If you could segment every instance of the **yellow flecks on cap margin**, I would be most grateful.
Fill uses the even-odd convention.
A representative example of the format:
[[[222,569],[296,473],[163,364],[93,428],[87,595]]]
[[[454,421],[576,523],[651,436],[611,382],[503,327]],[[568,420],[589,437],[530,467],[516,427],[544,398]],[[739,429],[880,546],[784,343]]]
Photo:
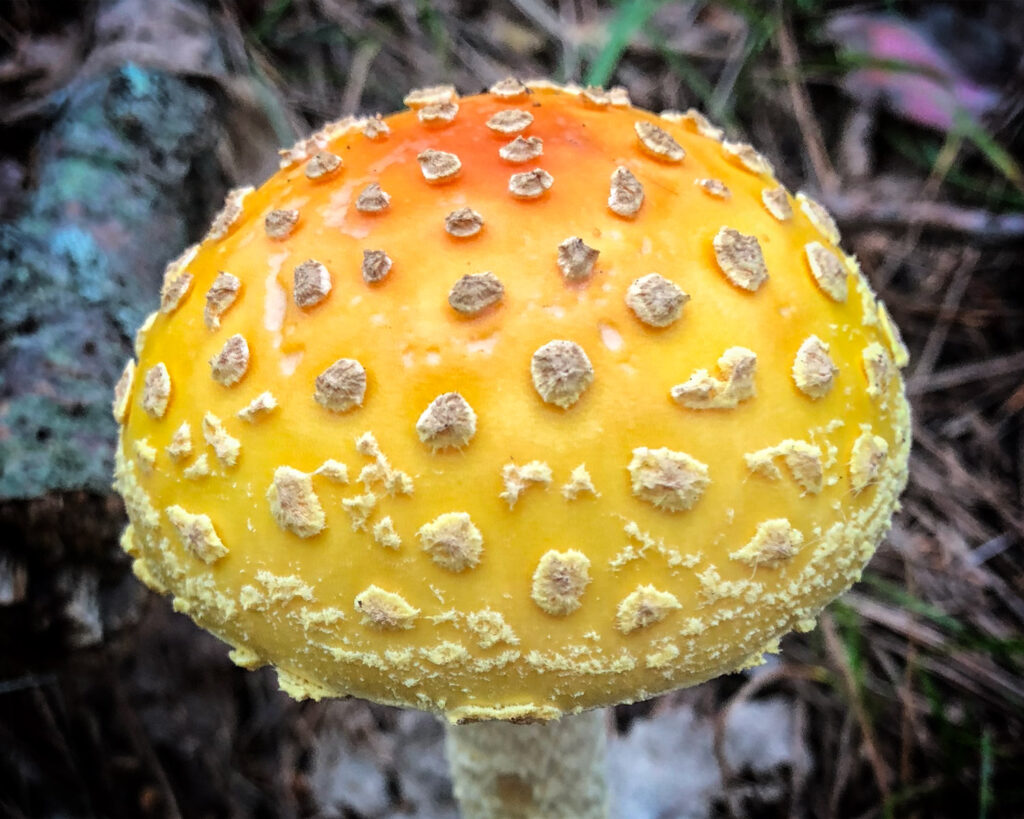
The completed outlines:
[[[165,449],[170,458],[177,462],[188,458],[193,453],[193,447],[191,437],[191,428],[189,422],[185,421],[175,430],[172,436],[171,441]]]
[[[315,379],[314,398],[320,405],[334,412],[344,412],[363,404],[366,388],[366,371],[357,360],[343,358],[336,361]]]
[[[837,255],[818,242],[812,242],[805,245],[805,253],[810,271],[819,288],[834,301],[841,303],[845,302],[848,296],[848,271]]]
[[[338,692],[332,690],[322,685],[313,682],[299,675],[275,665],[274,669],[277,675],[277,682],[280,690],[294,700],[299,701],[310,699],[314,701],[318,701],[327,697],[337,696]]]
[[[235,385],[244,377],[248,369],[250,361],[250,354],[248,344],[245,338],[239,334],[235,334],[226,340],[220,352],[210,360],[212,378],[221,385],[228,387]]]
[[[141,406],[146,413],[155,419],[161,419],[166,412],[171,395],[171,381],[169,373],[165,364],[161,362],[148,369],[144,381],[141,400]]]
[[[756,396],[755,378],[757,367],[757,356],[753,351],[742,347],[733,347],[726,350],[717,362],[722,375],[721,379],[713,378],[705,368],[695,371],[685,383],[672,387],[670,393],[673,400],[686,407],[699,410],[712,409],[733,409],[741,402]]]
[[[122,373],[115,387],[112,405],[112,413],[116,422],[122,424],[127,420],[134,384],[136,368],[134,359],[129,359],[123,368]]]
[[[526,129],[533,123],[534,117],[529,111],[518,109],[506,109],[496,113],[487,120],[486,126],[493,131],[500,134],[515,134]]]
[[[160,516],[146,492],[141,486],[137,478],[135,464],[125,456],[122,446],[115,448],[115,487],[124,500],[130,519],[141,536],[145,537],[151,534],[160,527]]]
[[[631,171],[626,166],[618,166],[613,172],[611,177],[608,204],[609,209],[615,214],[625,218],[632,218],[639,212],[644,200],[644,193],[643,186]]]
[[[815,335],[811,335],[801,345],[797,352],[792,369],[794,382],[799,390],[813,399],[818,399],[828,394],[839,371],[829,354],[829,346]]]
[[[134,441],[134,450],[136,459],[145,472],[151,471],[154,468],[156,460],[156,449],[148,443],[148,439],[145,438]]]
[[[326,151],[320,151],[309,159],[305,167],[305,174],[307,178],[314,181],[324,179],[330,177],[342,167],[343,163],[341,157]]]
[[[838,245],[841,239],[840,231],[833,218],[826,208],[803,192],[799,192],[796,196],[797,201],[802,211],[812,224],[816,228],[833,244]]]
[[[580,464],[572,470],[569,481],[562,486],[561,490],[563,497],[570,501],[575,500],[583,493],[589,493],[595,497],[599,497],[600,493],[597,491],[585,464]]]
[[[483,540],[480,532],[472,522],[469,515],[463,512],[449,512],[438,516],[433,522],[423,525],[417,532],[423,548],[437,565],[452,572],[459,572],[478,565],[481,557]]]
[[[325,525],[325,516],[318,497],[313,489],[310,475],[287,466],[280,466],[275,469],[272,482],[266,493],[272,515],[279,526],[284,530],[289,531],[303,538],[308,538],[321,532]]]
[[[785,222],[792,219],[793,213],[788,194],[785,188],[781,186],[770,188],[763,189],[761,196],[764,207],[775,219],[781,222]]]
[[[695,180],[695,184],[712,197],[720,199],[727,199],[731,198],[731,193],[728,187],[721,180],[713,178],[703,178]]]
[[[488,608],[468,613],[466,617],[466,625],[474,635],[479,646],[484,649],[488,649],[501,642],[511,645],[519,644],[519,639],[512,628],[508,625],[500,612]]]
[[[519,100],[526,96],[530,93],[529,89],[519,80],[513,77],[508,77],[492,85],[489,89],[489,93],[506,101]]]
[[[478,706],[474,705],[455,708],[448,711],[448,719],[450,723],[460,725],[483,721],[498,720],[512,724],[524,724],[541,723],[558,719],[565,715],[559,708],[552,706],[542,706],[532,703],[522,705],[500,706]]]
[[[466,400],[458,392],[450,392],[437,396],[417,420],[416,429],[419,439],[434,450],[446,448],[462,448],[467,444],[476,432],[476,414]]]
[[[271,239],[280,241],[290,236],[296,227],[299,217],[299,211],[295,209],[276,209],[270,211],[265,218],[264,223],[265,234]]]
[[[543,142],[541,138],[533,136],[527,137],[517,136],[514,140],[501,147],[498,152],[501,159],[516,164],[528,162],[543,155]]]
[[[182,544],[190,554],[208,564],[212,564],[226,555],[228,551],[219,538],[209,517],[204,514],[191,514],[177,504],[165,508],[165,514],[178,535]]]
[[[469,656],[469,652],[462,644],[449,641],[445,641],[432,646],[421,648],[419,652],[422,657],[433,665],[442,666],[454,665],[465,661]]]
[[[637,630],[651,626],[662,621],[674,611],[682,607],[676,596],[669,592],[662,591],[649,584],[640,586],[621,601],[616,611],[615,626],[622,634],[627,635]]]
[[[340,484],[344,485],[349,483],[349,477],[347,465],[334,459],[327,459],[314,471],[314,475],[322,476],[327,479]]]
[[[445,229],[448,234],[457,238],[467,238],[477,235],[483,227],[484,219],[479,213],[466,206],[449,213],[445,218]]]
[[[544,401],[566,409],[574,405],[594,380],[594,371],[591,362],[582,348],[574,342],[566,340],[553,340],[541,346],[533,355],[531,361],[531,375],[534,387]]]
[[[774,459],[781,457],[795,482],[807,493],[817,494],[822,491],[824,479],[823,455],[819,446],[801,440],[787,439],[777,445],[743,455],[749,470],[763,477],[773,480],[780,480],[782,476],[781,472],[775,464]]]
[[[763,586],[747,580],[740,580],[728,581],[723,579],[716,566],[711,565],[696,575],[701,587],[700,591],[701,607],[713,606],[719,601],[725,599],[737,599],[749,590],[759,591]],[[708,612],[713,617],[714,613]],[[757,600],[754,596],[751,600]]]
[[[160,312],[164,314],[171,314],[176,310],[190,290],[193,282],[193,276],[184,269],[192,262],[200,246],[196,244],[189,247],[177,258],[168,264],[165,270],[162,283],[160,297]]]
[[[255,189],[250,186],[230,190],[226,196],[224,206],[214,219],[206,236],[206,240],[219,240],[225,237],[231,229],[237,222],[243,211],[243,201]]]
[[[880,477],[888,456],[888,442],[883,438],[873,434],[869,431],[864,431],[856,440],[853,446],[849,468],[850,472],[851,488],[854,493],[858,494],[868,486],[877,482]]]
[[[647,668],[654,669],[658,669],[670,667],[679,656],[680,652],[678,646],[670,642],[659,645],[655,651],[647,654],[645,658],[645,664]]]
[[[359,212],[366,213],[378,213],[384,211],[389,207],[391,199],[390,195],[383,190],[378,183],[370,183],[359,194],[356,201],[356,208]]]
[[[641,120],[634,122],[634,128],[643,151],[654,158],[673,163],[682,162],[686,155],[685,151],[668,132],[648,121]]]
[[[897,325],[893,322],[888,310],[882,302],[878,302],[876,307],[878,320],[880,328],[892,355],[893,363],[899,368],[905,367],[909,362],[909,352],[903,341],[901,334]]]
[[[669,326],[679,318],[683,307],[691,297],[674,283],[656,273],[651,273],[633,281],[626,292],[626,304],[641,322],[651,326],[660,328]]]
[[[666,448],[651,449],[646,447],[638,447],[633,450],[633,456],[628,468],[631,478],[632,495],[661,509],[672,512],[689,510],[700,499],[710,482],[707,465],[687,454]]]
[[[355,597],[354,606],[363,616],[363,623],[384,630],[399,630],[411,628],[420,612],[398,594],[386,591],[375,585],[371,585]]]
[[[122,532],[119,539],[119,545],[125,553],[132,557],[137,557],[139,550],[135,540],[135,530],[133,525],[130,521],[125,527]]]
[[[732,228],[722,227],[713,239],[713,247],[717,263],[728,280],[737,287],[753,292],[758,290],[769,277],[766,263],[758,239],[754,236],[744,234]]]
[[[513,464],[506,464],[502,470],[502,478],[504,489],[499,496],[508,503],[510,509],[514,507],[523,491],[530,485],[537,484],[547,487],[551,483],[552,477],[552,472],[549,466],[544,462],[535,460],[521,466]]]
[[[581,552],[571,549],[563,552],[548,551],[541,558],[533,575],[531,596],[536,605],[548,614],[562,616],[569,615],[581,607],[580,599],[591,580],[589,572],[590,560]]]
[[[371,532],[375,542],[386,548],[395,549],[399,549],[402,541],[394,526],[393,519],[389,516],[385,516],[373,525]]]
[[[232,274],[222,271],[216,277],[206,295],[206,304],[204,310],[204,323],[208,329],[215,330],[219,328],[223,314],[233,305],[239,294],[241,287],[241,281]]]
[[[303,309],[312,307],[323,301],[332,290],[332,282],[330,272],[322,263],[312,259],[308,259],[295,267],[293,274],[293,299],[296,306]]]
[[[451,288],[448,299],[450,306],[462,315],[471,316],[476,315],[502,300],[504,293],[504,287],[500,280],[491,272],[483,272],[474,274],[467,274],[461,277]]]
[[[209,459],[206,453],[202,453],[190,466],[183,470],[183,476],[189,480],[197,480],[209,476],[212,472],[209,462]]]
[[[258,395],[245,407],[236,413],[236,417],[250,423],[254,423],[279,407],[278,402],[272,393],[268,391],[264,391]]]
[[[725,141],[722,144],[722,151],[727,157],[736,161],[740,165],[753,173],[764,176],[770,176],[774,175],[774,169],[768,159],[750,145],[745,143]]]
[[[730,553],[730,558],[753,568],[763,567],[776,568],[796,555],[804,540],[803,534],[792,526],[788,519],[781,518],[764,521],[758,525],[755,535],[743,548]]]
[[[237,666],[244,669],[250,670],[254,670],[261,667],[268,662],[263,660],[258,653],[246,646],[240,646],[228,651],[228,659]]]
[[[887,351],[878,342],[872,342],[866,346],[862,352],[863,369],[868,383],[867,394],[873,398],[878,398],[886,394],[894,372],[893,363]]]
[[[247,584],[240,589],[239,602],[244,610],[265,611],[269,608],[289,603],[298,598],[311,603],[314,599],[314,589],[298,575],[277,575],[264,569],[256,572],[257,585]]]
[[[240,450],[240,441],[228,434],[221,420],[214,414],[207,412],[202,420],[202,429],[204,438],[208,445],[213,448],[216,456],[225,466],[234,466],[237,462]]]
[[[599,255],[599,251],[585,244],[579,236],[574,236],[566,239],[558,245],[557,256],[557,264],[566,280],[573,281],[581,281],[590,278]]]
[[[454,121],[459,110],[458,104],[454,102],[439,102],[426,105],[416,110],[417,116],[420,122],[425,125],[432,126],[442,126],[447,125]]]
[[[540,168],[536,168],[530,171],[514,174],[509,178],[508,190],[515,197],[521,199],[537,199],[552,187],[554,180],[550,173]]]
[[[301,606],[289,615],[302,626],[305,632],[312,630],[319,630],[329,634],[336,631],[347,618],[346,612],[336,606],[317,607],[311,606]]]
[[[452,153],[429,149],[420,153],[417,157],[423,177],[429,182],[445,181],[455,177],[461,169],[461,162],[458,156]]]
[[[363,281],[367,283],[378,283],[388,276],[392,268],[393,263],[390,257],[382,250],[363,250],[362,275]]]

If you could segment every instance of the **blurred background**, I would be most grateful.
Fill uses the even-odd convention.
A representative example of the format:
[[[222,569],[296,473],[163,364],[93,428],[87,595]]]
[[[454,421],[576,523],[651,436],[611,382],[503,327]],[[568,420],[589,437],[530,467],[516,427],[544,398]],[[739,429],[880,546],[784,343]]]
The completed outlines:
[[[163,265],[202,234],[229,186],[258,183],[276,168],[276,149],[341,114],[397,111],[408,87],[451,82],[468,95],[508,75],[627,87],[635,104],[652,110],[695,107],[769,156],[787,188],[806,190],[828,206],[899,325],[913,356],[907,373],[915,424],[910,486],[890,536],[853,592],[831,606],[814,633],[788,637],[769,665],[609,713],[615,816],[630,819],[697,817],[1024,817],[1024,337],[1024,2],[930,2],[566,0],[369,0],[0,0],[0,816],[18,817],[455,817],[440,728],[433,717],[350,701],[297,704],[278,691],[272,671],[244,672],[227,661],[226,648],[141,586],[116,544],[125,513],[109,488],[114,433],[109,397],[141,318],[155,308]]]

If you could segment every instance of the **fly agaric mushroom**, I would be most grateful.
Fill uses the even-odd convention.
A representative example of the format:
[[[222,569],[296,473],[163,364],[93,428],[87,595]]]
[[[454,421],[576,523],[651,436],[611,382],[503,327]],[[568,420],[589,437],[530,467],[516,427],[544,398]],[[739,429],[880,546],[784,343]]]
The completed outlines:
[[[116,391],[114,413],[121,426],[116,482],[131,518],[122,542],[142,580],[233,647],[229,657],[245,668],[273,664],[283,690],[300,699],[350,695],[442,713],[450,723],[456,790],[468,816],[597,816],[604,811],[599,707],[641,699],[756,663],[791,629],[810,630],[820,609],[855,581],[886,531],[908,474],[909,416],[901,376],[907,351],[825,210],[806,195],[791,197],[753,147],[729,142],[697,112],[654,114],[631,107],[624,92],[507,81],[463,100],[448,86],[410,93],[404,114],[336,122],[284,153],[280,171],[258,189],[233,192],[208,237],[167,268],[161,310],[146,323]]]

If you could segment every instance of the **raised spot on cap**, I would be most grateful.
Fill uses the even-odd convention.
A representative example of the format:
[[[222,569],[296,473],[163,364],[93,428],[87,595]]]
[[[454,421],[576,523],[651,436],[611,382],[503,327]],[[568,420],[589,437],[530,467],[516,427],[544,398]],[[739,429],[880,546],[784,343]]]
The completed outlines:
[[[661,328],[669,326],[679,318],[684,306],[691,297],[674,283],[656,273],[652,273],[633,281],[627,291],[626,304],[641,322],[651,326]]]
[[[566,340],[552,340],[539,348],[533,355],[531,361],[531,375],[534,387],[544,401],[566,409],[574,405],[593,381],[594,377],[593,367],[585,352],[577,343]]]
[[[682,146],[665,130],[646,120],[639,120],[634,123],[634,128],[642,148],[647,153],[655,158],[674,163],[680,162],[685,158],[686,153]]]
[[[499,279],[491,271],[474,274],[467,274],[461,277],[451,288],[448,300],[451,307],[461,314],[468,316],[477,315],[489,307],[500,302],[504,294],[504,287]]]
[[[416,424],[416,430],[420,440],[434,450],[446,448],[462,448],[470,441],[476,431],[476,415],[469,403],[457,392],[449,392],[436,397],[421,415]]]
[[[536,605],[549,614],[557,616],[567,616],[580,608],[582,595],[591,580],[589,572],[590,560],[581,551],[571,549],[561,552],[552,550],[545,553],[539,561],[532,578],[531,596]]]
[[[440,515],[433,521],[421,527],[418,532],[423,548],[437,565],[449,571],[460,572],[468,568],[473,568],[479,564],[482,551],[483,537],[466,512],[451,512]]]
[[[624,166],[618,166],[613,172],[611,178],[608,206],[615,214],[627,218],[633,217],[639,212],[644,200],[644,193],[643,186],[630,170]]]
[[[716,260],[720,268],[730,282],[739,288],[753,292],[758,290],[769,277],[766,263],[758,240],[755,236],[744,234],[730,227],[722,227],[714,237],[713,244]]]
[[[334,412],[345,412],[362,404],[365,396],[366,386],[366,372],[361,363],[353,359],[343,358],[337,360],[319,375],[315,381],[314,399],[322,406]]]
[[[633,495],[661,509],[672,512],[689,510],[695,505],[710,484],[708,466],[687,454],[664,447],[655,449],[639,447],[633,450],[633,457],[627,468],[630,474]]]

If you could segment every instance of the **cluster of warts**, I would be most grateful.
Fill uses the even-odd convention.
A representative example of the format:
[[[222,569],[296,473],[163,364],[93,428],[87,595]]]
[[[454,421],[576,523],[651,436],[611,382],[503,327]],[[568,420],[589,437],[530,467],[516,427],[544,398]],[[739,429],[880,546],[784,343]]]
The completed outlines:
[[[671,514],[695,507],[711,482],[708,466],[684,452],[637,447],[627,468],[633,496]],[[670,390],[671,400],[689,410],[730,409],[756,395],[757,353],[732,346],[716,361],[717,373],[699,369]],[[528,366],[533,387],[541,401],[566,411],[578,403],[595,380],[594,367],[582,346],[571,340],[553,339],[535,350]],[[346,482],[345,466],[333,462],[314,474],[278,466],[265,497],[279,527],[304,539],[320,533],[327,517],[312,484],[316,473]],[[531,599],[551,616],[568,616],[579,608],[590,581],[590,559],[580,551],[545,552],[533,572]],[[422,526],[415,537],[437,566],[456,573],[475,568],[483,558],[484,536],[466,512],[449,512]],[[478,416],[462,394],[448,391],[427,404],[415,425],[415,434],[431,451],[466,448],[477,433]],[[739,290],[756,293],[770,280],[758,238],[723,225],[711,242],[719,272]],[[772,480],[781,479],[780,462],[805,494],[818,494],[823,487],[822,451],[809,442],[788,441],[746,456],[749,471]],[[640,323],[664,329],[679,320],[690,296],[669,279],[654,272],[631,282],[624,303]],[[311,397],[328,412],[346,413],[364,404],[367,372],[360,361],[341,357],[316,377]],[[805,537],[784,518],[761,522],[748,543],[728,556],[752,568],[781,566],[799,552]],[[793,355],[792,378],[797,389],[812,401],[828,396],[839,373],[825,341],[810,335]],[[642,584],[618,603],[614,625],[623,635],[652,626],[682,607],[674,594]],[[208,518],[174,505],[164,511],[185,549],[203,562],[213,563],[228,553]],[[399,595],[371,584],[353,602],[367,624],[380,629],[410,629],[420,613]],[[492,132],[515,137],[497,150],[508,163],[525,164],[543,157],[543,140],[523,134],[535,120],[529,111],[507,108],[485,123]],[[447,301],[454,312],[471,319],[501,304],[505,285],[491,272],[467,274],[453,284]],[[843,258],[822,242],[809,242],[804,249],[807,271],[825,297],[840,303],[848,299],[848,268]],[[849,464],[850,488],[857,494],[879,479],[889,450],[886,440],[866,429],[854,444]],[[334,276],[323,263],[311,258],[294,267],[292,298],[299,310],[313,310],[331,295]],[[599,268],[600,250],[572,235],[552,250],[554,264],[567,283],[586,282]],[[624,219],[638,218],[645,199],[644,185],[629,167],[616,166],[609,180],[607,208]],[[243,335],[233,334],[210,361],[212,379],[230,389],[244,380],[250,365],[250,349]],[[459,107],[453,90],[441,87],[412,93],[405,100],[427,127],[442,127],[457,118]],[[662,115],[669,122],[685,119],[703,135],[721,142],[724,154],[753,173],[771,175],[771,164],[749,146],[722,141],[722,133],[695,112]],[[641,119],[633,124],[640,150],[658,162],[684,163],[687,152],[666,130]],[[140,407],[155,420],[165,416],[174,391],[167,366],[158,362],[142,375]],[[203,322],[214,332],[242,293],[240,280],[222,271],[207,291]],[[871,398],[884,397],[895,372],[892,356],[877,342],[863,351],[863,372]],[[195,253],[194,247],[169,267],[161,297],[161,313],[173,313],[187,298],[195,283],[186,269]],[[544,462],[503,468],[504,498],[512,508],[529,485],[548,486],[553,476]],[[416,157],[425,182],[442,184],[458,176],[463,166],[457,154],[427,148]],[[202,423],[203,437],[223,467],[237,462],[239,445],[217,417],[207,414]],[[523,200],[542,198],[557,181],[540,167],[511,174],[508,193]],[[485,217],[468,206],[447,215],[443,227],[452,238],[469,239],[484,230]],[[839,242],[839,231],[823,206],[800,194],[795,203],[831,245]],[[314,184],[343,172],[343,160],[326,149],[309,156],[304,173]],[[271,210],[264,219],[265,233],[273,241],[285,241],[301,222],[299,210]],[[361,278],[369,285],[385,282],[394,264],[384,249],[364,250]],[[241,215],[246,191],[232,193],[206,238],[223,239]],[[791,221],[794,211],[785,188],[777,186],[762,190],[762,206],[777,221]],[[356,210],[377,215],[390,209],[391,196],[375,182],[358,193]],[[114,415],[125,422],[137,374],[130,360],[115,392]],[[236,413],[249,424],[277,409],[277,398],[265,391]],[[621,93],[587,89],[580,94],[583,104],[595,108],[628,105]],[[173,461],[192,455],[191,432],[186,421],[166,449]],[[522,100],[530,90],[511,79],[493,87],[492,94],[510,103]],[[402,543],[389,517],[374,525],[374,538],[393,549]],[[566,498],[595,489],[582,465],[562,491]],[[719,179],[699,179],[694,182],[711,197],[727,200],[733,194]],[[388,127],[379,117],[363,125],[367,139],[387,138]]]
[[[702,368],[669,390],[671,399],[687,409],[729,409],[756,395],[757,354],[743,347],[728,348],[717,362],[719,377]],[[582,346],[572,340],[554,339],[535,350],[530,362],[531,380],[540,400],[564,410],[575,405],[595,380],[594,367]],[[460,394],[439,395],[422,414],[415,427],[420,440],[434,450],[468,446],[476,430],[476,413]],[[712,240],[715,259],[722,274],[738,289],[755,293],[770,277],[758,238],[723,226]],[[675,282],[653,272],[631,282],[624,303],[640,323],[662,329],[678,321],[690,297]],[[313,399],[328,411],[345,413],[364,404],[367,372],[359,360],[340,358],[315,377]],[[827,396],[838,374],[827,344],[811,335],[793,357],[792,377],[797,388],[812,400]],[[502,302],[505,286],[492,272],[465,274],[451,286],[448,301],[452,311],[467,317],[477,316]],[[543,154],[541,139],[521,135],[535,120],[529,111],[513,108],[493,114],[485,125],[493,132],[517,136],[500,150],[502,157],[517,163]],[[805,246],[808,270],[824,294],[840,303],[847,298],[847,270],[841,258],[819,241]],[[291,298],[299,309],[311,310],[328,298],[334,286],[332,272],[321,262],[311,258],[294,267]],[[593,277],[601,251],[572,235],[555,248],[555,263],[566,282],[581,282]],[[234,333],[210,362],[212,379],[230,388],[245,379],[251,356],[245,337]],[[628,167],[618,166],[610,177],[608,208],[624,218],[635,218],[644,201],[643,185]],[[694,111],[684,114],[664,113],[666,121],[688,120],[702,134],[722,142],[724,153],[754,173],[771,173],[770,164],[749,146],[722,141],[720,132]],[[410,93],[406,101],[426,122],[450,121],[459,111],[454,88],[441,86]],[[651,122],[639,119],[633,125],[641,151],[662,162],[682,163],[687,153],[667,131]],[[210,331],[219,329],[222,318],[240,296],[241,281],[228,272],[220,272],[207,292],[204,320]],[[196,251],[193,247],[168,267],[161,299],[161,312],[175,312],[192,288],[192,276],[185,270]],[[141,407],[155,419],[164,415],[173,389],[166,366],[159,363],[145,372]],[[417,156],[422,176],[429,182],[443,181],[459,173],[462,163],[455,154],[427,148]],[[864,370],[872,397],[883,395],[891,377],[892,362],[885,350],[876,343],[864,353]],[[552,176],[540,169],[512,174],[508,190],[519,198],[537,198],[553,185]],[[690,508],[687,491],[657,489],[634,475],[634,494],[666,509]],[[465,206],[445,218],[445,230],[455,238],[470,238],[483,230],[484,217]],[[385,281],[394,263],[383,249],[364,250],[361,279],[371,285]],[[287,239],[301,219],[298,210],[271,210],[265,218],[265,233],[273,240]],[[341,158],[323,148],[307,159],[305,175],[316,182],[343,170]],[[223,238],[241,214],[247,189],[230,194],[211,231],[211,238]],[[800,194],[798,205],[830,241],[838,241],[838,230],[823,207]],[[362,189],[355,206],[363,213],[378,213],[390,207],[390,196],[375,182]],[[785,188],[778,186],[763,190],[763,205],[777,220],[789,220],[793,213]],[[600,108],[623,104],[623,96],[588,88],[580,94],[584,105]],[[249,422],[276,408],[276,399],[267,392],[237,414]],[[495,86],[494,95],[511,102],[522,99],[529,90],[511,79]],[[695,182],[711,195],[725,199],[732,194],[718,179],[700,179]],[[367,138],[387,136],[387,125],[372,119]],[[114,414],[123,419],[127,406],[120,392]],[[679,460],[661,465],[679,472]]]

